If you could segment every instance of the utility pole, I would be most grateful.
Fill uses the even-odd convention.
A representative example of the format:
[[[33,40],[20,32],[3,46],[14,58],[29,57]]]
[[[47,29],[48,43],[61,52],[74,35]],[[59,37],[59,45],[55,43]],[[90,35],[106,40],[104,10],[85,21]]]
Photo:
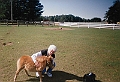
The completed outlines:
[[[13,14],[12,11],[13,13],[12,6],[12,0],[10,1],[11,3],[11,21],[13,21]]]

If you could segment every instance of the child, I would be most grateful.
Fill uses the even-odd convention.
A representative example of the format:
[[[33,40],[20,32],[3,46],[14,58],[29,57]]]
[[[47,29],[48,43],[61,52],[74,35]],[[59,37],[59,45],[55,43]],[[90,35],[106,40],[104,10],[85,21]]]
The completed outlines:
[[[41,56],[50,56],[50,55],[54,58],[55,58],[55,54],[54,53],[56,52],[57,48],[55,45],[51,45],[47,48],[49,49],[45,49],[38,52],[32,55],[31,58],[32,58],[34,63],[36,62],[36,57]],[[49,67],[47,71],[46,72],[46,68],[41,72],[43,73],[47,72],[47,73],[48,77],[52,77],[52,73],[51,75],[52,69],[50,68]],[[37,71],[36,73],[36,77],[39,77],[39,75]],[[53,63],[55,68],[55,63],[53,58]]]

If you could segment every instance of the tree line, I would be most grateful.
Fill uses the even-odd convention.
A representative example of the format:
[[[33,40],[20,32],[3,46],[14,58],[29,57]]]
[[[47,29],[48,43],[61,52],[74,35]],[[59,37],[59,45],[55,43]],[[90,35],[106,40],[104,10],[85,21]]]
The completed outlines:
[[[43,5],[41,4],[39,0],[0,0],[0,19],[6,19],[10,20],[11,18],[11,6],[12,8],[12,15],[14,20],[24,20],[28,21],[33,20],[33,21],[40,17],[40,15],[43,13],[42,8],[43,10]],[[12,2],[12,7],[11,5]]]
[[[75,16],[71,14],[67,15],[63,15],[49,16],[41,16],[41,18],[40,19],[44,21],[48,21],[61,22],[101,22],[102,21],[101,18],[95,17],[91,19],[87,19],[79,17],[80,16]]]
[[[14,20],[18,20],[31,21],[46,21],[50,20],[48,21],[63,22],[100,22],[102,21],[101,18],[95,17],[91,19],[87,19],[79,17],[80,16],[75,16],[71,14],[67,15],[63,15],[49,16],[41,16],[44,11],[43,10],[44,6],[40,3],[40,0],[0,0],[0,20],[6,19],[11,20],[11,2],[12,4],[12,16]],[[104,21],[107,21],[109,23],[115,23],[120,22],[120,0],[116,0],[112,3],[114,4],[110,7],[109,6],[108,12],[107,10],[104,17]]]

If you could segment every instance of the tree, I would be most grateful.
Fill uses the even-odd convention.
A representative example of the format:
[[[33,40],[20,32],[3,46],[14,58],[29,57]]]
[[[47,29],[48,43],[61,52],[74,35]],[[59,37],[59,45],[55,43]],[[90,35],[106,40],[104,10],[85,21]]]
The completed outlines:
[[[4,14],[5,10],[4,7],[5,9],[5,5],[0,1],[0,19],[6,16]]]
[[[108,8],[110,9],[107,11],[106,10],[105,18],[108,22],[109,23],[115,23],[120,22],[120,0],[116,0],[112,6]]]
[[[34,20],[38,18],[38,16],[39,18],[42,13],[43,13],[42,8],[43,10],[43,5],[40,5],[42,4],[38,1],[40,0],[14,0],[13,5],[14,6],[13,9],[14,7],[13,12],[13,18],[17,19],[18,20],[29,20],[27,21],[32,20]]]
[[[95,17],[91,19],[91,22],[101,22],[101,18],[100,18]]]
[[[1,19],[5,18],[5,14],[7,10],[7,8],[9,1],[7,0],[0,0],[0,19]]]
[[[83,22],[82,18],[77,16],[76,15],[74,22]]]

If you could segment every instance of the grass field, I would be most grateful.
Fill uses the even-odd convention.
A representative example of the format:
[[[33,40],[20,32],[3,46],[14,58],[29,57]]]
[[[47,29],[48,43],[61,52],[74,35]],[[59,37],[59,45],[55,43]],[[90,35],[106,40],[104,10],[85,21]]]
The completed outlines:
[[[53,71],[53,77],[49,78],[45,75],[43,82],[82,82],[82,77],[87,73],[92,72],[96,74],[96,78],[97,82],[120,82],[120,30],[103,29],[87,28],[75,28],[63,27],[63,29],[59,29],[58,27],[51,27],[43,26],[45,27],[37,26],[28,26],[30,27],[22,26],[19,27],[15,26],[0,26],[0,82],[13,82],[13,78],[16,70],[16,62],[19,57],[23,55],[31,55],[41,50],[42,49],[47,49],[50,44],[54,44],[56,45],[58,49],[56,53],[56,60],[55,58],[56,63],[56,67]],[[35,78],[35,74],[36,73],[31,73],[34,77],[28,77],[23,70],[19,75],[17,79],[18,82],[39,82],[39,79]]]

